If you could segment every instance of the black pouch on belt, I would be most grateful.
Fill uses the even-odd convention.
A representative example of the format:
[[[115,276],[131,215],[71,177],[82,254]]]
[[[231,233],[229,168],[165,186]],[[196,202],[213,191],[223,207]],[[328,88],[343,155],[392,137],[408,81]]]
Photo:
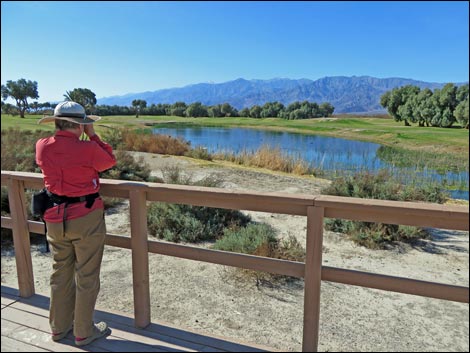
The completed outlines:
[[[31,212],[34,216],[43,217],[46,210],[49,208],[53,207],[53,202],[49,193],[46,188],[45,188],[38,192],[33,194],[31,202]]]

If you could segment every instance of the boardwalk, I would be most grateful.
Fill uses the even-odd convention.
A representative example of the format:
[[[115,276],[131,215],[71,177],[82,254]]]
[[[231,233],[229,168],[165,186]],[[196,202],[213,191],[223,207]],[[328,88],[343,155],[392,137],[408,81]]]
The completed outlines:
[[[96,341],[89,345],[82,347],[75,346],[72,333],[60,342],[53,342],[50,338],[50,332],[48,318],[49,298],[38,294],[26,299],[18,296],[18,290],[10,287],[1,286],[1,352],[38,352],[42,351],[65,352],[90,351],[99,352],[176,352],[182,351],[219,352],[223,351],[248,352],[260,352],[273,350],[269,348],[241,343],[222,338],[218,338],[186,330],[180,329],[159,323],[151,323],[145,330],[134,328],[134,320],[125,314],[113,312],[97,310],[95,316],[95,321],[106,321],[111,329],[111,335]]]

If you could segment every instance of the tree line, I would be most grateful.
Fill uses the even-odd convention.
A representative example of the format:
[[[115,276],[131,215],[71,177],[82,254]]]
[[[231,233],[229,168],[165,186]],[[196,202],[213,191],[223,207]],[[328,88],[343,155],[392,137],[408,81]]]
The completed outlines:
[[[428,88],[421,90],[418,86],[409,85],[394,89],[383,94],[380,99],[380,103],[396,121],[403,121],[406,126],[410,126],[413,123],[421,127],[426,126],[450,128],[457,122],[464,128],[469,129],[469,84],[458,87],[451,83],[447,83],[442,89],[436,89],[432,91]]]
[[[206,106],[199,102],[188,104],[184,102],[176,102],[172,104],[155,104],[147,105],[146,100],[138,99],[132,101],[132,106],[104,105],[97,105],[96,94],[87,88],[76,88],[64,94],[65,100],[75,101],[83,106],[88,114],[107,115],[149,115],[162,115],[186,117],[246,117],[257,118],[276,117],[286,119],[306,119],[331,116],[335,109],[330,103],[326,102],[319,104],[307,101],[290,103],[287,107],[279,102],[268,102],[261,106],[257,105],[239,110],[227,103]],[[23,119],[25,113],[40,114],[50,113],[56,105],[48,102],[42,103],[35,101],[29,104],[28,99],[39,99],[37,81],[21,79],[17,81],[7,81],[6,85],[1,86],[2,100],[1,105],[2,113],[9,114],[19,114]],[[16,106],[3,102],[10,97],[16,101]]]
[[[318,103],[308,101],[291,103],[286,108],[281,102],[268,102],[261,106],[257,105],[239,110],[227,103],[206,106],[199,102],[188,104],[184,102],[176,102],[172,104],[152,104],[148,107],[145,100],[133,100],[132,107],[112,105],[100,105],[96,106],[96,114],[101,115],[147,115],[191,117],[242,117],[259,118],[274,117],[288,119],[306,119],[331,116],[335,108],[329,103],[316,104]]]

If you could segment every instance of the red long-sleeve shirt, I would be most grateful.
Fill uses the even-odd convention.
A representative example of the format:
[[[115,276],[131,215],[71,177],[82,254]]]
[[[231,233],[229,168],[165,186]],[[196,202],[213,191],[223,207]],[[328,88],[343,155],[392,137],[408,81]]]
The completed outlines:
[[[100,185],[98,173],[114,166],[116,162],[111,146],[103,141],[96,135],[92,136],[89,141],[81,141],[74,133],[67,131],[57,131],[54,136],[39,139],[36,144],[36,162],[43,172],[45,187],[52,193],[63,196],[76,197],[99,192]],[[91,208],[85,208],[85,201],[68,205],[66,213],[68,219],[73,219],[81,217],[95,210],[103,207],[103,201],[98,197]],[[52,223],[59,223],[63,221],[64,203],[47,210],[44,216],[45,220]]]

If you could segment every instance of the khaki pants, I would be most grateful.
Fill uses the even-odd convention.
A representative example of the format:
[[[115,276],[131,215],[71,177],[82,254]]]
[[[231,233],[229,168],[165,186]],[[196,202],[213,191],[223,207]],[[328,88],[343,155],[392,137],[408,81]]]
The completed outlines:
[[[103,210],[96,210],[85,216],[65,222],[65,231],[62,223],[47,223],[47,238],[51,247],[53,258],[53,271],[50,279],[51,291],[49,322],[53,333],[65,332],[73,323],[74,327],[74,336],[79,337],[87,337],[93,335],[93,317],[95,305],[100,286],[100,270],[104,247],[106,229]]]

